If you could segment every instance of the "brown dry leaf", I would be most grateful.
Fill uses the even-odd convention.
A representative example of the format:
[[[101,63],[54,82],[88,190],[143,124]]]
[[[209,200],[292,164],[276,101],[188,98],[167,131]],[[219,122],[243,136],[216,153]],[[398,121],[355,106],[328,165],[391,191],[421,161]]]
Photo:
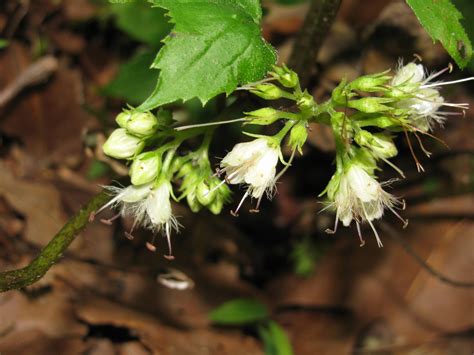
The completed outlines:
[[[79,72],[61,65],[55,76],[46,85],[23,94],[15,100],[10,110],[0,122],[0,127],[5,133],[18,138],[24,143],[26,152],[37,159],[37,166],[42,167],[55,162],[62,164],[67,156],[80,156],[82,152],[82,146],[80,133],[87,121],[88,117],[81,107],[81,78]],[[0,75],[0,81],[4,83],[11,82],[31,63],[30,55],[23,46],[14,41],[0,58],[0,67],[4,68]]]
[[[128,328],[136,334],[144,345],[154,353],[159,354],[193,355],[202,354],[263,354],[255,339],[242,335],[237,331],[221,331],[205,329],[189,330],[180,330],[164,325],[149,314],[138,312],[107,300],[96,298],[88,298],[83,300],[76,306],[77,317],[90,324],[107,324],[115,326]]]
[[[15,332],[5,337],[0,337],[0,351],[2,355],[40,355],[63,354],[73,355],[74,354],[84,354],[87,349],[87,347],[79,336],[72,337],[68,336],[62,337],[52,337],[39,330],[31,329],[29,330]]]
[[[290,275],[272,281],[267,292],[272,295],[276,304],[293,304],[311,307],[347,307],[354,311],[355,321],[352,333],[379,318],[385,319],[394,330],[396,344],[423,343],[440,334],[462,331],[472,325],[473,313],[465,311],[472,308],[473,291],[469,289],[457,288],[442,283],[428,274],[402,249],[400,245],[381,232],[385,247],[379,250],[371,239],[364,248],[359,248],[354,236],[335,236],[341,239],[325,255],[317,266],[315,273],[311,278],[303,279]],[[440,221],[432,224],[418,224],[402,232],[397,230],[399,236],[412,244],[414,249],[436,269],[454,279],[468,281],[472,281],[473,253],[467,252],[473,248],[474,223],[467,221],[457,223]]]
[[[2,162],[0,162],[0,193],[15,210],[26,218],[26,230],[24,235],[25,239],[39,245],[43,245],[47,244],[66,222],[66,218],[62,210],[61,198],[55,187],[51,184],[19,179],[13,176],[8,170]]]

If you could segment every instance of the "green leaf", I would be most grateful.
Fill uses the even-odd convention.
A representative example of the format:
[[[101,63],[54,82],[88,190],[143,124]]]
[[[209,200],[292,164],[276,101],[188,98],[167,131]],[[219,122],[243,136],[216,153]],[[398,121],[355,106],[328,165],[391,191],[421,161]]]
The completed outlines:
[[[434,1],[420,0],[406,0],[408,4],[412,9],[420,22],[434,41],[439,40],[447,51],[456,62],[459,67],[464,68],[469,62],[472,56],[472,45],[460,22],[463,16],[449,0],[438,0]]]
[[[101,161],[97,160],[93,160],[87,172],[86,176],[88,180],[94,180],[104,176],[105,175],[109,172],[110,172],[110,167],[105,163]]]
[[[270,316],[265,305],[255,300],[249,299],[236,299],[225,303],[212,311],[209,315],[210,320],[217,324],[228,325],[240,325],[252,323],[266,319]]]
[[[460,10],[463,15],[464,19],[463,19],[462,23],[471,42],[474,43],[474,0],[453,0],[454,5]],[[468,65],[468,69],[472,72],[474,72],[474,57],[472,57],[470,62]]]
[[[123,2],[110,4],[110,8],[113,14],[115,14],[117,27],[134,39],[154,46],[158,46],[163,38],[167,35],[171,28],[165,17],[165,10],[158,8],[150,8],[150,5],[144,0],[136,2]]]
[[[294,355],[293,350],[290,342],[285,332],[277,323],[273,321],[269,321],[267,325],[263,325],[258,328],[260,337],[264,343],[265,351],[265,355]]]
[[[134,105],[138,105],[144,101],[151,93],[158,78],[158,72],[149,68],[154,59],[155,55],[150,50],[137,54],[121,66],[117,75],[112,82],[102,89],[102,93],[108,96],[124,99],[130,104]]]
[[[175,26],[172,33],[164,41],[165,45],[157,56],[152,68],[161,69],[160,77],[153,93],[139,108],[147,110],[181,99],[185,101],[197,96],[204,105],[211,98],[223,92],[230,94],[239,85],[259,80],[269,71],[276,60],[275,50],[261,37],[259,22],[261,18],[259,0],[151,0],[155,5],[166,8]]]
[[[7,47],[9,45],[9,41],[5,39],[0,38],[0,49]]]

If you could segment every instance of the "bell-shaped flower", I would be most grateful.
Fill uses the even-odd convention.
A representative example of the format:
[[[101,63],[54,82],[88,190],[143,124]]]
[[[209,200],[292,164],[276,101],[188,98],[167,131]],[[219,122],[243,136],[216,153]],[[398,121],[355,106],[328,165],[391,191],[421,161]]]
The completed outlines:
[[[340,220],[344,226],[349,226],[354,219],[363,245],[363,241],[360,232],[360,224],[365,222],[369,223],[375,235],[379,247],[382,247],[382,243],[372,221],[381,218],[386,208],[392,211],[395,215],[399,217],[398,213],[393,209],[399,202],[395,197],[385,191],[380,183],[376,180],[362,167],[357,164],[352,164],[344,172],[335,175],[328,186],[327,192],[329,200],[329,207],[336,211],[336,217],[334,233]]]
[[[441,96],[439,91],[442,86],[473,80],[474,77],[471,77],[453,81],[444,82],[440,81],[434,83],[433,80],[451,68],[451,66],[427,76],[425,68],[420,64],[410,63],[406,65],[400,65],[391,81],[391,89],[388,94],[390,97],[399,99],[393,105],[397,108],[407,111],[409,123],[412,127],[420,131],[425,132],[432,130],[436,122],[442,125],[447,115],[457,115],[461,114],[460,112],[440,111],[441,107],[451,107],[462,110],[468,109],[468,103],[449,103]]]
[[[269,137],[262,137],[250,142],[236,144],[233,149],[225,156],[220,165],[221,169],[220,171],[226,174],[226,181],[231,184],[246,184],[248,188],[235,213],[237,213],[245,198],[249,195],[260,200],[265,192],[271,194],[274,189],[275,183],[276,166],[280,155],[280,149],[279,144],[275,142]]]

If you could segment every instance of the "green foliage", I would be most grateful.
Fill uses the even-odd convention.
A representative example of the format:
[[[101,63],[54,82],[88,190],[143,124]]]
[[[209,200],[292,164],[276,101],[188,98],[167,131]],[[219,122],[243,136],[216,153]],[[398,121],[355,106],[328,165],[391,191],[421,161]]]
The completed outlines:
[[[259,0],[217,0],[212,2],[201,0],[151,0],[157,6],[166,8],[175,26],[172,33],[164,40],[165,46],[161,49],[152,67],[161,70],[157,85],[151,96],[139,108],[143,110],[149,110],[164,104],[179,100],[185,101],[197,96],[203,103],[220,93],[231,94],[239,84],[244,84],[261,79],[276,61],[276,55],[274,49],[262,39],[260,26],[261,12]]]
[[[103,93],[106,95],[124,99],[130,104],[137,105],[144,101],[152,91],[158,77],[158,71],[149,68],[154,59],[155,55],[152,51],[144,51],[144,52],[138,53],[127,62],[122,64],[116,77],[103,89]]]
[[[260,337],[264,343],[265,351],[265,355],[293,355],[293,350],[291,344],[285,332],[277,323],[273,321],[269,321],[266,325],[261,325],[258,329]]]
[[[5,39],[0,38],[0,49],[7,47],[9,44],[9,42]]]
[[[248,324],[267,319],[269,317],[269,313],[265,305],[255,300],[249,299],[236,299],[225,303],[212,311],[209,315],[210,320],[217,324],[226,325],[239,325]]]
[[[419,0],[407,0],[407,2],[412,9],[423,26],[430,35],[434,41],[439,40],[460,68],[464,68],[469,62],[472,56],[472,45],[460,22],[463,16],[449,0],[439,0],[435,1]]]
[[[111,171],[109,165],[101,161],[97,160],[92,160],[91,164],[87,172],[86,176],[88,180],[94,180],[104,176]]]
[[[464,19],[462,20],[462,24],[463,24],[467,34],[472,44],[474,41],[474,1],[470,0],[453,0],[454,5],[460,10],[463,15]],[[469,65],[468,63],[468,68],[474,73],[474,58],[471,58]]]
[[[164,10],[159,8],[150,8],[150,5],[144,1],[137,1],[139,2],[115,3],[109,5],[111,11],[116,17],[116,24],[119,29],[126,33],[131,37],[141,42],[146,43],[152,46],[158,46],[163,38],[164,38],[171,28],[170,24],[166,21]]]

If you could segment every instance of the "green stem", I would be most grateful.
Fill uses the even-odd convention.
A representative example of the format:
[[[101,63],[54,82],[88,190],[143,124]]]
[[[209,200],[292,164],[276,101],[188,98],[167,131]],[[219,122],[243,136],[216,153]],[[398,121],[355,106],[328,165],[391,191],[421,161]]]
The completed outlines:
[[[281,142],[286,135],[289,131],[295,124],[298,121],[293,120],[289,120],[291,121],[287,121],[284,126],[278,133],[273,136],[273,138],[275,138]]]
[[[0,274],[0,292],[3,292],[28,286],[42,278],[51,267],[63,254],[67,248],[75,238],[88,224],[90,214],[106,203],[110,199],[110,195],[105,192],[102,192],[97,195],[73,217],[67,223],[42,250],[38,256],[27,266],[19,269],[2,272]]]

